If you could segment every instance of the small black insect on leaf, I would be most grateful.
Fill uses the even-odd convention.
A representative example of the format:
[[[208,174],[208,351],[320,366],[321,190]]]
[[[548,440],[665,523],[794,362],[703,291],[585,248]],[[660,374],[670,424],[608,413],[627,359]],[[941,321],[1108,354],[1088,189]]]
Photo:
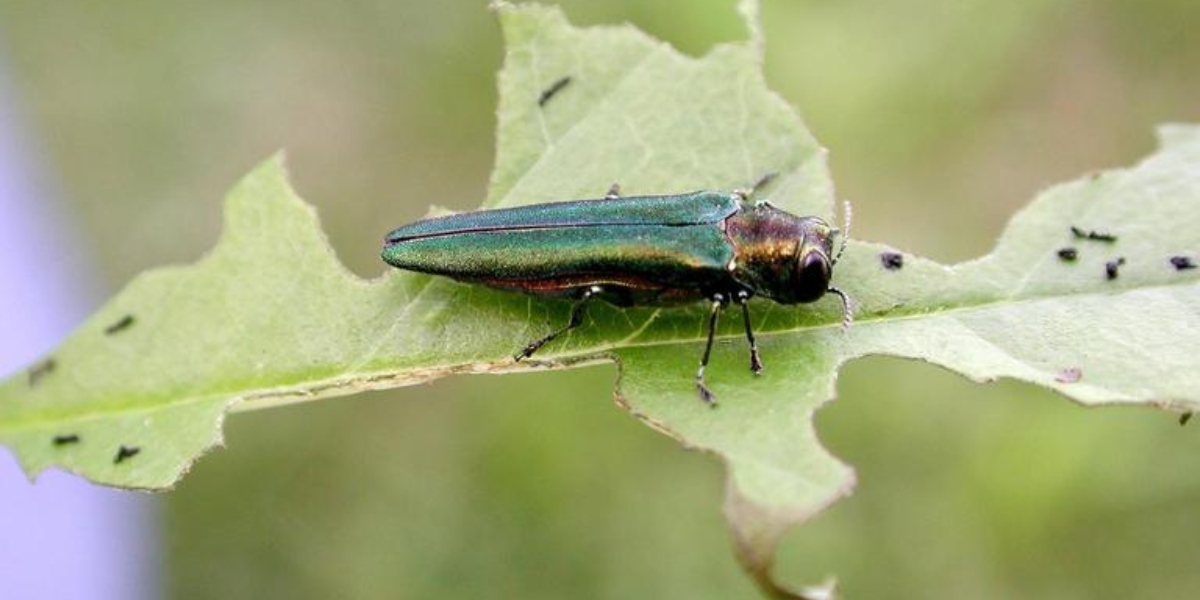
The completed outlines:
[[[1060,259],[1065,262],[1074,262],[1078,257],[1078,251],[1072,247],[1065,247],[1058,250],[1057,254]]]
[[[1071,233],[1077,238],[1109,243],[1116,242],[1118,238],[1114,235],[1109,233],[1103,233],[1092,230],[1084,230],[1076,226],[1071,226],[1070,229]]]
[[[888,270],[899,270],[903,268],[904,258],[902,254],[888,251],[890,252],[883,252],[879,255],[882,266]]]
[[[1186,425],[1193,415],[1193,411],[1186,411],[1179,416],[1179,422],[1180,426]]]
[[[54,358],[48,358],[28,368],[28,383],[30,387],[36,386],[41,379],[53,372],[56,368],[57,364]]]
[[[1197,266],[1190,257],[1181,255],[1171,256],[1169,260],[1170,264],[1175,267],[1176,270],[1184,270],[1195,269]]]
[[[79,435],[75,434],[66,434],[64,435],[57,435],[53,437],[52,442],[54,446],[62,446],[72,444],[79,443],[81,439]]]
[[[1116,280],[1119,274],[1119,267],[1125,263],[1125,257],[1119,257],[1116,259],[1106,262],[1105,267],[1106,276],[1108,280]]]
[[[572,79],[570,76],[564,76],[556,81],[541,93],[538,102],[539,107],[544,105],[567,86],[571,83]]]
[[[130,446],[121,445],[118,450],[114,458],[113,464],[119,464],[137,455],[142,450],[138,447],[134,446],[130,447]]]
[[[104,331],[105,335],[113,335],[122,331],[132,326],[135,322],[135,317],[131,314],[127,314],[119,320],[106,327]]]

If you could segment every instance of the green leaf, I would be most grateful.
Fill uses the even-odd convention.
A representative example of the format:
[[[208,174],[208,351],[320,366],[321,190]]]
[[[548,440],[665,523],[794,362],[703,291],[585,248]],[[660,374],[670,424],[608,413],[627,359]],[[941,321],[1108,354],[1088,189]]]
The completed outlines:
[[[1107,172],[1048,190],[1014,219],[990,256],[949,268],[908,254],[902,270],[886,270],[878,260],[884,246],[851,241],[834,281],[854,299],[856,323],[843,332],[836,297],[794,309],[756,300],[751,306],[767,371],[752,377],[739,318],[725,319],[707,376],[721,407],[712,411],[697,399],[692,380],[703,345],[705,308],[591,308],[585,326],[518,365],[510,354],[566,319],[569,305],[399,271],[365,282],[344,270],[324,239],[314,213],[290,190],[279,158],[249,174],[227,198],[225,233],[211,254],[193,266],[160,269],[138,277],[51,354],[53,370],[32,368],[0,384],[0,442],[12,448],[30,475],[55,465],[108,485],[159,490],[171,486],[198,456],[219,442],[225,412],[415,383],[455,373],[524,371],[615,359],[621,366],[618,401],[637,417],[690,447],[716,453],[729,467],[725,509],[742,561],[764,589],[779,596],[790,593],[770,578],[776,547],[785,532],[850,491],[854,472],[823,450],[812,426],[812,414],[833,396],[839,365],[860,355],[885,354],[931,361],[981,381],[1009,376],[1052,388],[1084,404],[1143,403],[1189,412],[1200,406],[1200,381],[1192,356],[1200,344],[1200,270],[1175,270],[1167,257],[1184,254],[1200,261],[1200,127],[1164,128],[1162,150],[1130,170]],[[574,29],[553,7],[497,5],[509,52],[500,79],[497,156],[486,207],[600,196],[614,182],[631,194],[746,187],[768,171],[781,173],[771,190],[772,202],[795,213],[833,217],[834,196],[822,149],[762,78],[756,2],[742,2],[750,40],[717,46],[702,58],[689,58],[627,26]],[[1114,233],[1115,243],[1074,239],[1070,226]],[[571,81],[542,106],[541,92],[566,77]],[[1125,257],[1115,280],[1105,277],[1105,262]],[[1080,255],[1073,263],[1059,259],[1056,250],[1070,244]],[[121,445],[141,452],[118,462]],[[77,443],[54,444],[63,435],[78,435]],[[129,326],[109,332],[128,315]]]
[[[1161,130],[1163,149],[1130,170],[1104,172],[1048,190],[1014,218],[990,256],[948,268],[910,255],[899,272],[884,269],[879,256],[887,247],[853,242],[839,265],[835,282],[857,300],[857,322],[845,333],[831,324],[806,323],[802,315],[773,308],[757,328],[768,370],[757,380],[742,372],[745,355],[740,346],[725,347],[714,356],[710,377],[722,402],[719,419],[688,401],[691,391],[671,381],[687,376],[664,352],[650,347],[624,347],[615,352],[622,364],[621,390],[636,414],[694,447],[715,451],[730,466],[725,509],[744,563],[767,589],[783,594],[769,578],[769,569],[782,534],[851,490],[853,473],[822,449],[810,424],[814,410],[833,396],[837,367],[845,361],[872,353],[908,357],[936,363],[980,382],[1009,377],[1049,387],[1082,404],[1141,403],[1187,413],[1200,408],[1200,375],[1193,366],[1200,344],[1200,272],[1175,269],[1168,258],[1181,254],[1195,258],[1200,246],[1200,127],[1173,126]],[[1115,233],[1115,243],[1075,239],[1071,227]],[[1116,280],[1106,277],[1106,262],[1125,257]],[[1060,259],[1056,250],[1071,245],[1080,254],[1073,263]]]

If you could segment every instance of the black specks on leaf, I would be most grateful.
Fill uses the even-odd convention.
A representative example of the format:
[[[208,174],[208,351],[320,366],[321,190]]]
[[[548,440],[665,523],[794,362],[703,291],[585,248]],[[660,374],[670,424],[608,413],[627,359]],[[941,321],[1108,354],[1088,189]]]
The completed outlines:
[[[903,268],[904,258],[902,254],[894,252],[882,252],[879,256],[883,267],[888,270],[899,270]]]
[[[1175,269],[1180,271],[1184,270],[1195,269],[1197,266],[1189,256],[1177,255],[1169,258],[1169,262]]]
[[[46,359],[30,367],[28,371],[28,382],[30,387],[36,386],[42,378],[50,374],[56,369],[57,365],[56,361],[52,358],[46,358]]]
[[[61,446],[79,443],[81,439],[79,435],[75,434],[65,434],[61,435],[57,435],[53,437],[52,442],[54,446]]]
[[[137,455],[142,450],[138,447],[121,445],[116,454],[113,461],[114,464],[119,464]]]
[[[1118,278],[1120,265],[1121,266],[1125,264],[1125,257],[1119,257],[1105,263],[1105,270],[1106,276],[1108,280],[1114,280]]]
[[[544,106],[556,95],[571,83],[572,79],[570,76],[564,76],[553,83],[540,94],[538,102],[539,107]]]
[[[1057,254],[1060,259],[1065,262],[1074,262],[1078,257],[1078,251],[1073,247],[1065,247],[1058,250]]]
[[[1068,367],[1070,368],[1065,368],[1059,371],[1055,378],[1056,381],[1062,383],[1074,383],[1079,381],[1082,376],[1082,372],[1080,368],[1076,367]]]
[[[127,314],[117,321],[106,327],[104,331],[105,335],[113,335],[131,327],[135,322],[135,317],[131,314]]]
[[[1076,226],[1071,226],[1070,231],[1076,238],[1109,243],[1117,242],[1117,236],[1110,233],[1100,232],[1093,230],[1085,230]]]

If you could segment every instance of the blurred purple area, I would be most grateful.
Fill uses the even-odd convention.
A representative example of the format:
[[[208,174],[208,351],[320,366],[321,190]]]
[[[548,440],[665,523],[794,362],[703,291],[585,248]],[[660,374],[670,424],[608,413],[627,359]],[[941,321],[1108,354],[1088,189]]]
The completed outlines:
[[[0,447],[0,599],[145,599],[159,597],[155,503],[146,496],[99,487],[73,475],[57,471],[44,472],[33,485],[7,449]],[[101,288],[89,268],[86,242],[72,229],[41,169],[29,125],[22,121],[17,99],[0,56],[0,305],[0,376],[23,369],[63,339],[95,305]]]

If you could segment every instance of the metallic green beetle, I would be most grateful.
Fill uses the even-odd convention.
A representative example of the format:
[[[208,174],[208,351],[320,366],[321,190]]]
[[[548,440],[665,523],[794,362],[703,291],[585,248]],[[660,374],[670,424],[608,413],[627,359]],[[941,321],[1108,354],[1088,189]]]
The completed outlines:
[[[748,203],[746,192],[700,191],[677,195],[618,197],[615,188],[604,198],[463,213],[423,220],[393,230],[386,236],[381,258],[396,268],[451,277],[456,280],[529,293],[576,298],[568,325],[526,345],[514,358],[519,361],[532,355],[546,343],[582,324],[585,305],[595,297],[621,307],[640,305],[668,306],[704,300],[710,302],[706,345],[695,380],[699,395],[706,403],[715,401],[704,380],[720,310],[733,301],[741,305],[753,373],[763,369],[752,330],[747,300],[758,294],[782,304],[811,303],[830,292],[841,298],[844,325],[850,320],[849,300],[841,290],[828,285],[845,241],[835,256],[831,244],[839,232],[817,216],[797,217],[766,202]]]

